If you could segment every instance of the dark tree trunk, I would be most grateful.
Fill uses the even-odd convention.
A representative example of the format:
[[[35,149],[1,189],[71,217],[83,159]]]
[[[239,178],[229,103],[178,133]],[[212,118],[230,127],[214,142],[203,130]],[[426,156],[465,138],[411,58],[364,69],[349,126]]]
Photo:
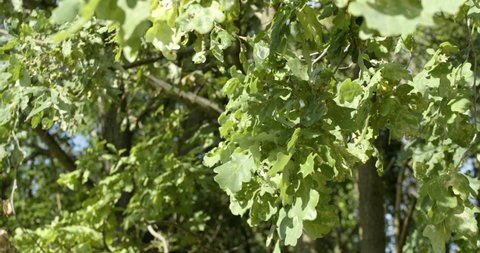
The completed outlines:
[[[358,176],[359,202],[359,213],[360,235],[361,239],[360,248],[360,253],[384,253],[386,244],[385,231],[385,227],[383,185],[381,178],[378,174],[375,164],[376,160],[375,158],[370,158],[365,164],[359,167]]]
[[[367,162],[359,167],[358,174],[359,206],[359,214],[360,236],[361,240],[360,245],[360,253],[384,253],[386,245],[385,225],[384,188],[382,179],[379,174],[375,165],[377,158],[371,157]],[[385,154],[388,144],[389,134],[388,130],[382,130],[375,142],[375,145],[381,155],[381,159],[386,159]]]
[[[121,128],[123,119],[128,117],[127,98],[122,86],[120,89],[119,103],[113,102],[107,106],[103,105],[105,109],[101,117],[102,137],[109,143],[113,145],[117,151],[124,150],[121,156],[127,156],[130,154],[130,150],[132,146],[133,133],[129,129],[128,123],[124,130]],[[122,233],[124,232],[122,226],[124,218],[124,212],[134,192],[128,192],[122,191],[120,198],[115,205],[116,227],[117,232]],[[106,171],[109,172],[114,165],[112,162],[108,161],[104,163]],[[112,243],[115,245],[119,245],[120,241],[118,238]],[[123,171],[124,167],[118,168],[118,172]]]

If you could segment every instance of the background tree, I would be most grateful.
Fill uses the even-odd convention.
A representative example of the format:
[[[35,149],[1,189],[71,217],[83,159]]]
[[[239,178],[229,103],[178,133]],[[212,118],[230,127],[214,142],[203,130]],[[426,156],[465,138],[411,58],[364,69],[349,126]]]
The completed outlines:
[[[258,1],[90,0],[36,1],[0,1],[0,153],[2,171],[0,184],[3,212],[0,227],[9,231],[11,241],[20,252],[381,252],[475,252],[480,245],[478,230],[479,197],[477,83],[477,67],[479,10],[477,1],[380,0]]]

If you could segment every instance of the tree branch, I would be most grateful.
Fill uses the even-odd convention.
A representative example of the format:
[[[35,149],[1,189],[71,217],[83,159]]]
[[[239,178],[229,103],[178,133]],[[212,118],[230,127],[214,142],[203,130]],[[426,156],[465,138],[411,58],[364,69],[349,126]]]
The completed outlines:
[[[414,197],[412,201],[412,204],[409,210],[406,218],[403,224],[399,242],[398,243],[398,247],[399,245],[400,249],[403,249],[403,245],[404,245],[407,234],[408,227],[411,221],[411,219],[413,215],[417,201],[418,200]]]
[[[124,69],[128,69],[138,67],[140,66],[149,64],[154,63],[159,60],[163,58],[162,56],[157,56],[157,57],[146,59],[141,60],[130,63],[127,63],[122,66]]]
[[[146,59],[140,60],[130,63],[123,64],[122,67],[125,70],[132,68],[133,68],[154,63],[164,58],[161,54],[160,56],[158,56]],[[189,47],[185,48],[182,47],[182,48],[176,51],[178,57],[179,56],[183,56],[191,53],[194,52],[193,48]]]
[[[313,60],[311,65],[313,66],[314,65],[319,61],[327,54],[330,47],[330,45],[328,45],[322,52],[318,57]]]
[[[48,151],[38,147],[36,147],[36,150],[32,152],[27,156],[23,159],[23,161],[24,163],[35,159],[38,156],[42,155],[46,156],[50,155]]]
[[[1,29],[0,27],[0,34],[5,35],[10,35],[8,31],[4,29]]]
[[[151,235],[155,237],[157,239],[161,241],[163,245],[163,251],[164,253],[168,253],[169,252],[168,247],[168,242],[162,234],[158,232],[153,229],[152,225],[148,225],[147,228]]]
[[[213,115],[217,116],[225,110],[221,106],[203,97],[197,95],[191,92],[185,92],[180,90],[179,88],[175,87],[168,83],[162,80],[160,80],[150,75],[146,75],[148,80],[151,85],[158,89],[163,89],[175,96],[179,99],[189,104],[194,104],[198,105],[206,112]]]
[[[54,137],[50,135],[47,131],[39,127],[35,128],[34,127],[34,131],[42,141],[43,142],[47,145],[50,155],[58,160],[62,166],[64,166],[68,171],[72,171],[76,169],[76,166],[73,158],[68,155],[61,147],[57,142]]]

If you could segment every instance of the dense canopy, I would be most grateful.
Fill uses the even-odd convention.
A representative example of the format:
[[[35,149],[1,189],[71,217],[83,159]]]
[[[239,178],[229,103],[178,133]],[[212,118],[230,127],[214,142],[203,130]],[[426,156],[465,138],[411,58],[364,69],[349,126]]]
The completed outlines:
[[[311,0],[0,0],[0,191],[3,209],[0,213],[0,252],[364,252],[477,252],[480,247],[479,223],[480,203],[480,147],[477,79],[480,23],[480,0]]]

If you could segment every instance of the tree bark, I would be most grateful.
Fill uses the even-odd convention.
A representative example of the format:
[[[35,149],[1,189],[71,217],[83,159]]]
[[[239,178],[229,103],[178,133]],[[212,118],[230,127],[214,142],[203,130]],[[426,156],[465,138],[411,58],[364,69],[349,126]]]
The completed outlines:
[[[361,240],[360,245],[360,253],[384,253],[386,244],[385,231],[385,218],[383,184],[381,177],[378,175],[376,165],[375,167],[376,158],[370,158],[367,162],[359,167],[358,174],[359,204],[359,212],[360,236]]]
[[[8,235],[6,231],[2,229],[0,229],[0,253],[16,253],[17,251],[10,241]]]
[[[358,175],[359,207],[360,243],[360,253],[384,253],[386,245],[385,224],[385,205],[383,180],[379,174],[375,165],[377,160],[375,157],[371,157],[367,162],[359,167]],[[379,159],[383,159],[384,163],[387,161],[387,154],[389,143],[389,129],[382,129],[374,142],[374,144],[380,155]]]

